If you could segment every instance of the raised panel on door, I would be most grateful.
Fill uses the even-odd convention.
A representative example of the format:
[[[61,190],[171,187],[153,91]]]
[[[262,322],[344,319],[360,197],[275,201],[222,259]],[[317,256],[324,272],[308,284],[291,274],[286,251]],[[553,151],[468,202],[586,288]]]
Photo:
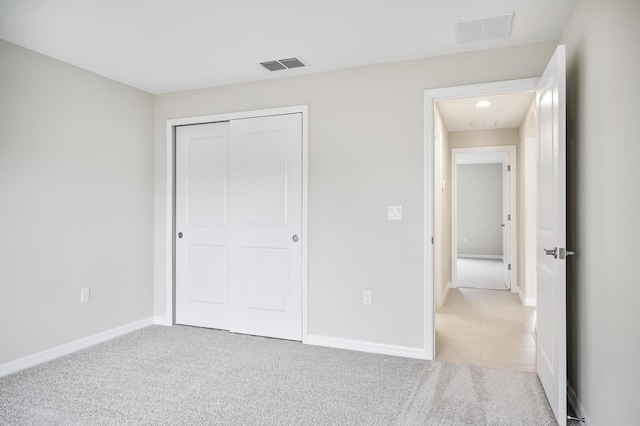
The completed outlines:
[[[267,130],[263,131],[251,131],[242,135],[242,152],[243,156],[242,177],[243,227],[284,227],[287,223],[287,207],[288,201],[287,182],[288,178],[287,149],[287,134],[285,130]]]
[[[224,134],[214,135],[206,137],[191,137],[184,142],[188,158],[188,168],[186,185],[187,217],[187,226],[226,225],[227,201],[227,152],[228,136]],[[181,136],[186,129],[179,129]],[[213,130],[217,131],[215,124]]]
[[[211,123],[207,124],[177,127],[176,135],[176,322],[182,324],[227,329],[229,325],[228,269],[229,233],[227,224],[228,210],[228,177],[229,123]]]
[[[553,373],[556,369],[554,360],[553,301],[553,290],[552,292],[554,270],[546,264],[540,264],[537,270],[537,281],[538,285],[537,294],[537,298],[544,301],[537,304],[537,329],[544,329],[545,332],[536,334],[537,339],[536,343],[538,362],[546,366]]]
[[[288,250],[275,248],[244,248],[242,255],[242,307],[246,309],[263,310],[279,312],[285,312],[287,308],[288,278]]]
[[[234,243],[238,244],[235,254],[239,262],[234,268],[234,273],[242,285],[232,288],[235,312],[232,331],[243,333],[297,340],[302,338],[302,178],[302,123],[301,114],[286,115],[233,121],[231,125],[231,133],[235,151],[241,158],[242,167],[234,184],[233,199],[241,208],[240,214],[233,219],[240,230],[234,237]]]
[[[188,248],[187,295],[188,301],[194,303],[200,302],[211,304],[226,305],[227,297],[227,279],[226,275],[227,251],[226,247],[219,247],[208,245],[190,245]]]
[[[554,120],[552,84],[540,91],[539,100],[539,136],[540,140],[539,149],[539,181],[538,250],[540,259],[537,268],[537,328],[543,331],[537,335],[537,347],[539,370],[552,374],[556,374],[558,368],[554,353],[554,336],[555,332],[554,321],[554,312],[555,296],[553,286],[556,272],[555,259],[544,254],[544,249],[553,249],[556,245],[554,204],[557,191],[554,185],[554,166],[557,162],[557,149],[553,134]],[[549,392],[556,392],[552,387]]]

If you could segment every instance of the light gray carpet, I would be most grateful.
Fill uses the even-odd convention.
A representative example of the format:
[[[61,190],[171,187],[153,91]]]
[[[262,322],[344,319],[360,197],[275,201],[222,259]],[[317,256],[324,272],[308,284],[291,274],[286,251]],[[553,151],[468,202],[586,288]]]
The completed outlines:
[[[457,278],[459,287],[465,287],[498,290],[508,290],[504,280],[504,264],[502,260],[498,259],[459,258],[457,260]]]
[[[153,326],[0,379],[0,425],[385,425],[541,425],[556,424],[536,374],[419,360],[310,346],[295,342],[241,335],[220,331],[180,326],[168,327]]]

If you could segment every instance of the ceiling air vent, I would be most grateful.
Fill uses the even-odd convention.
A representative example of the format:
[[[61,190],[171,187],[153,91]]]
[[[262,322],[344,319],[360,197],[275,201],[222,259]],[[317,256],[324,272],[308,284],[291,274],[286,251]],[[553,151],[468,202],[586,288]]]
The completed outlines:
[[[270,71],[274,71],[303,67],[307,65],[298,57],[289,58],[263,62],[260,63],[263,67]]]
[[[461,44],[490,39],[503,38],[510,36],[514,14],[513,12],[477,19],[463,20],[454,22],[457,43]]]
[[[263,66],[263,67],[270,71],[276,71],[286,69],[284,65],[277,61],[269,61],[267,62],[263,62],[259,64]]]
[[[499,124],[497,120],[493,120],[491,121],[469,121],[469,127],[472,128],[491,127],[495,127]]]

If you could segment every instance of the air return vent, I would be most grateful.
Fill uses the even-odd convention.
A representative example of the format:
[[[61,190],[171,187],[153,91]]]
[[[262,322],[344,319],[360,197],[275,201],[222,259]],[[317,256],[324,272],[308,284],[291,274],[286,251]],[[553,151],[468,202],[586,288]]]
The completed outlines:
[[[514,13],[513,12],[478,19],[464,20],[454,22],[457,43],[461,44],[491,39],[510,37]]]
[[[286,69],[284,65],[277,61],[269,61],[267,62],[263,62],[259,64],[263,66],[263,67],[270,71],[276,71]]]
[[[307,65],[298,57],[289,58],[263,62],[260,63],[263,67],[270,71],[274,71],[303,67]]]

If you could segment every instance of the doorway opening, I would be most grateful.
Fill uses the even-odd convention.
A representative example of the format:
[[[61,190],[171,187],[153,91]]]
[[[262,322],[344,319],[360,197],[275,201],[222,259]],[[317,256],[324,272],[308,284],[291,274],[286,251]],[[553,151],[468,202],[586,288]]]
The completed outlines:
[[[518,199],[518,211],[524,216],[534,214],[535,229],[530,229],[531,220],[520,220],[525,227],[520,234],[521,255],[517,260],[522,267],[519,275],[520,299],[524,304],[531,300],[537,307],[535,367],[557,421],[561,426],[566,424],[567,399],[566,330],[566,260],[568,253],[566,246],[566,50],[564,45],[558,45],[540,79],[518,80],[429,90],[425,91],[425,261],[425,351],[427,359],[434,359],[436,346],[435,316],[437,304],[446,299],[450,285],[443,286],[443,281],[436,278],[441,268],[441,260],[443,239],[438,240],[435,232],[442,223],[442,200],[447,198],[443,191],[446,182],[440,182],[438,172],[442,154],[449,151],[437,145],[447,139],[446,129],[436,103],[448,99],[459,99],[522,92],[535,92],[535,104],[522,119],[519,136],[525,147],[521,152],[534,151],[536,155],[519,155],[519,165],[524,161],[524,178],[519,179],[518,185],[524,185],[519,194],[526,194],[527,187],[532,194]],[[526,178],[535,173],[537,185],[531,188]],[[530,256],[537,258],[533,268],[527,271]],[[527,281],[532,273],[536,275],[533,282]],[[531,197],[535,198],[533,205],[527,204]]]
[[[451,288],[459,287],[496,290],[509,290],[518,293],[517,280],[512,280],[512,275],[517,275],[517,263],[511,260],[517,258],[517,239],[516,206],[517,194],[516,181],[517,169],[515,145],[451,149]]]
[[[538,79],[520,80],[431,90],[426,92],[426,164],[434,166],[425,176],[427,211],[433,212],[433,219],[425,224],[427,239],[425,270],[427,353],[433,359],[445,359],[452,354],[469,356],[449,360],[530,371],[535,371],[535,308],[529,305],[535,304],[535,276],[531,279],[526,262],[530,251],[535,259],[535,221],[527,221],[526,211],[535,212],[535,206],[527,196],[532,189],[535,202],[535,187],[529,187],[529,177],[536,178],[535,155],[536,150],[535,123],[528,114],[536,108],[534,93]],[[473,174],[459,171],[458,166],[483,164],[475,172],[493,175],[499,186],[492,196],[498,200],[493,206],[492,225],[477,223],[486,204],[488,194],[478,194],[479,188],[470,189],[476,197],[475,207],[467,207],[464,213],[475,222],[475,230],[465,230],[456,211],[465,204],[459,197],[461,174]],[[505,95],[518,96],[524,105],[512,118],[516,124],[502,125],[501,120],[478,119],[463,112],[452,123],[449,109],[459,106],[461,101],[472,105],[488,97],[497,105]],[[506,291],[500,292],[483,288],[468,288],[462,282],[458,259],[494,260],[497,265],[497,283]],[[482,233],[489,230],[493,247],[472,246],[472,242],[480,242]],[[465,155],[480,157],[494,155],[493,159],[464,159]],[[492,337],[495,344],[491,347],[482,342]],[[534,226],[530,233],[534,238],[527,238],[531,222]],[[514,112],[516,108],[505,106],[507,112]],[[441,348],[450,349],[443,358]],[[478,173],[471,183],[478,184]],[[471,277],[478,278],[477,272],[471,272]],[[534,126],[532,137],[529,126]]]

